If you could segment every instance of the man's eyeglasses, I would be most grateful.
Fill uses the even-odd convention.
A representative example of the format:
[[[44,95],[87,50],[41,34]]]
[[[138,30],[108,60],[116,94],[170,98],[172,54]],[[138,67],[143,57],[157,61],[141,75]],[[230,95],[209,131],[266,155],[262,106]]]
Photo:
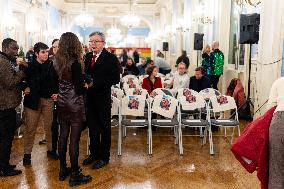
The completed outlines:
[[[94,44],[98,45],[100,43],[105,42],[103,41],[89,41],[90,44]]]

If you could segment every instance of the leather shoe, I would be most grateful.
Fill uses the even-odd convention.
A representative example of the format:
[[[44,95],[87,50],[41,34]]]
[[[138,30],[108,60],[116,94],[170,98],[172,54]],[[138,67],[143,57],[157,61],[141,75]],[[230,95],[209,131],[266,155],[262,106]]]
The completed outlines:
[[[9,163],[8,168],[13,169],[17,168],[16,167],[16,165],[12,165],[10,164]]]
[[[98,159],[90,155],[83,161],[83,165],[89,165],[96,161]]]
[[[95,162],[92,168],[93,169],[98,169],[102,168],[108,164],[109,162],[110,161],[103,160],[99,160]]]
[[[47,157],[52,158],[50,159],[58,160],[59,158],[59,156],[55,150],[50,150],[52,151],[47,151]]]

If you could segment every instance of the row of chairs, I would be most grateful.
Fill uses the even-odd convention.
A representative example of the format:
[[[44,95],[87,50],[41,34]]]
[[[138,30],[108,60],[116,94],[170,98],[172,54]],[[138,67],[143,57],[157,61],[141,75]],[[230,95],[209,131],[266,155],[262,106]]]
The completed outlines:
[[[231,127],[233,128],[231,143],[233,141],[234,131],[237,126],[240,135],[240,133],[238,117],[236,113],[234,118],[230,119],[216,119],[216,114],[222,115],[226,111],[231,110],[236,112],[237,110],[236,103],[232,97],[223,95],[212,89],[205,89],[199,93],[189,89],[180,89],[174,98],[166,89],[155,89],[156,96],[150,97],[141,89],[131,88],[125,91],[125,97],[123,91],[113,87],[112,98],[112,115],[116,117],[116,119],[112,119],[112,126],[118,126],[118,155],[121,155],[122,151],[122,141],[125,136],[126,138],[126,128],[133,127],[148,127],[147,134],[148,153],[152,155],[152,127],[160,127],[173,128],[175,139],[175,144],[177,144],[179,148],[179,153],[183,155],[183,140],[182,129],[186,127],[199,128],[203,140],[202,145],[206,144],[207,134],[208,136],[210,154],[214,154],[213,145],[211,126],[213,125],[226,128]],[[158,114],[163,118],[158,119],[152,115]]]

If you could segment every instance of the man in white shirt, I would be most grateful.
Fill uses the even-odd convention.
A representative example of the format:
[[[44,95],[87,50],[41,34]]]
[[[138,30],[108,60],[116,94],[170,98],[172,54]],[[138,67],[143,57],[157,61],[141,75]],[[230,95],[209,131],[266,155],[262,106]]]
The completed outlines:
[[[164,55],[162,53],[158,53],[157,56],[157,58],[155,60],[155,65],[158,69],[159,73],[161,73],[165,75],[171,72],[171,68],[169,64],[167,63],[163,57]]]

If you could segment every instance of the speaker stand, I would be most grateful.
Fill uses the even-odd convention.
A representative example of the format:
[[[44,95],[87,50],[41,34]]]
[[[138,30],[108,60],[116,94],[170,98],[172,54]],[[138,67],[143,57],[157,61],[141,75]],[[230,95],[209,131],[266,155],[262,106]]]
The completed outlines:
[[[199,52],[201,51],[197,50],[197,67],[199,67]]]
[[[250,106],[249,107],[249,111],[251,106],[252,107],[254,108],[254,105],[252,101],[250,96],[251,92],[251,58],[252,60],[251,54],[251,50],[252,44],[248,44],[250,45],[249,48],[249,62],[248,81],[247,85],[248,87],[248,93],[247,97],[246,102],[241,105],[237,110],[238,113],[240,109],[241,109],[246,105]],[[250,112],[250,118],[252,119],[253,116]]]
[[[250,96],[251,92],[251,63],[252,65],[251,61],[252,59],[251,54],[252,44],[249,44],[249,52],[250,50],[249,55],[249,70],[248,74],[249,72],[248,81],[248,90],[247,101],[253,108],[254,106],[253,104]]]

